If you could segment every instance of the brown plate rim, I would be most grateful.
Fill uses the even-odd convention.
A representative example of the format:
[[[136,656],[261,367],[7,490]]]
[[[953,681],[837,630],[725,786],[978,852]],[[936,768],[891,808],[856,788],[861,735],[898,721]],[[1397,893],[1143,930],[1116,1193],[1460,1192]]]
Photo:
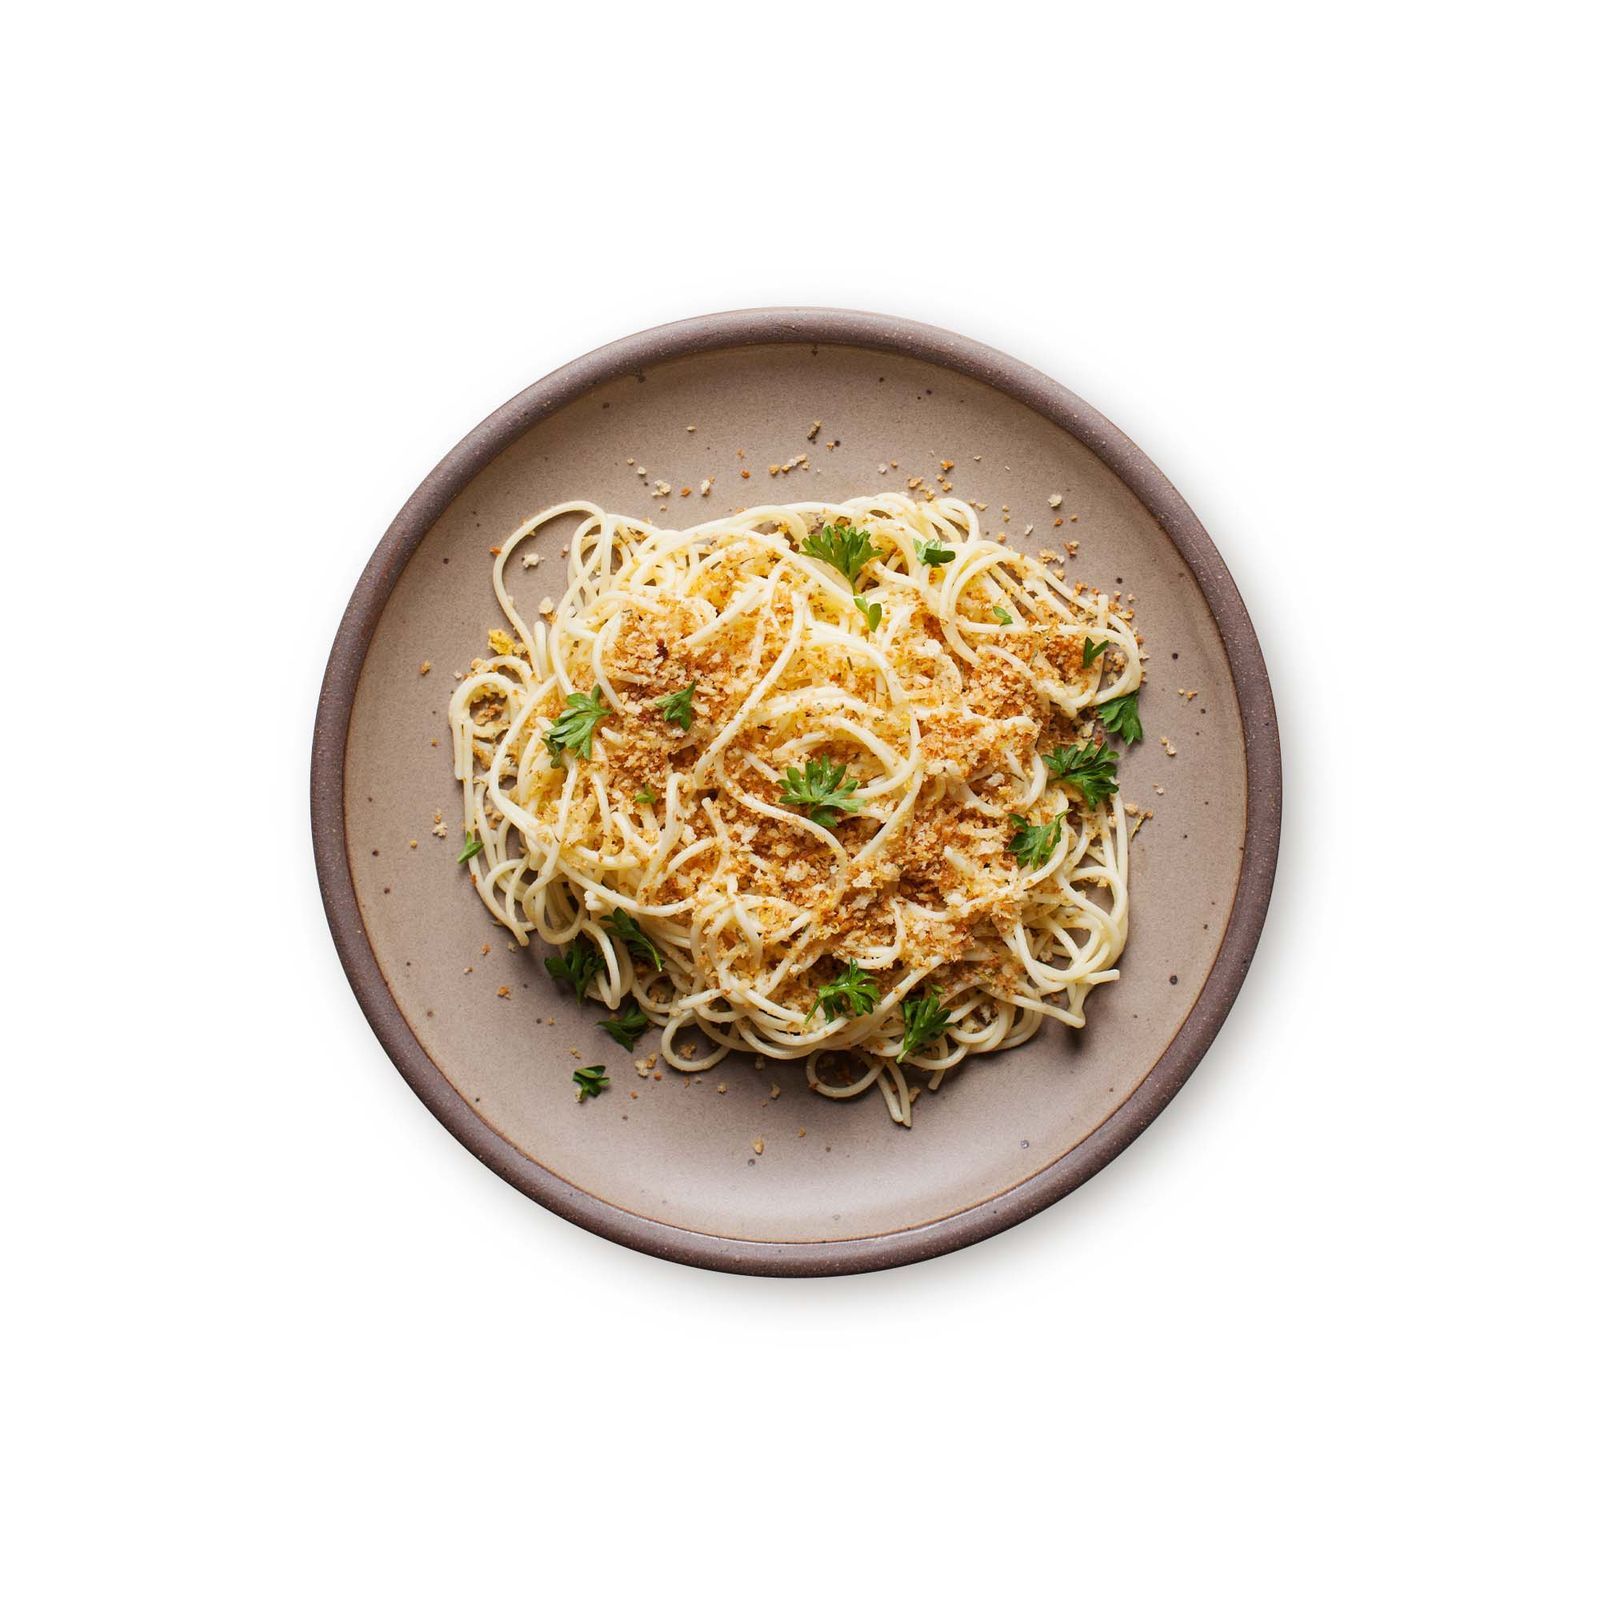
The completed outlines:
[[[656,1256],[702,1267],[760,1275],[811,1276],[875,1270],[923,1260],[987,1238],[1028,1218],[1085,1182],[1131,1143],[1173,1098],[1215,1038],[1244,980],[1264,924],[1277,862],[1281,807],[1281,754],[1271,688],[1259,642],[1233,579],[1197,517],[1158,468],[1099,412],[1050,377],[992,348],[939,328],[889,315],[825,308],[759,308],[701,316],[648,329],[592,351],[538,381],[491,414],[447,454],[406,502],[368,562],[349,601],[330,653],[317,708],[311,760],[311,806],[315,860],[326,914],[344,970],[373,1030],[407,1083],[457,1140],[500,1176],[553,1212],[610,1240]],[[1222,944],[1198,997],[1159,1059],[1131,1096],[1088,1138],[1031,1178],[960,1212],[918,1226],[841,1241],[786,1242],[739,1239],[690,1230],[627,1211],[561,1180],[482,1121],[425,1051],[389,990],[361,917],[348,858],[344,799],[346,742],[358,679],[381,614],[408,560],[445,509],[479,471],[539,421],[606,382],[678,356],[775,342],[846,345],[910,355],[982,381],[1022,402],[1084,443],[1139,499],[1185,558],[1219,629],[1241,710],[1246,756],[1246,830],[1241,875]]]

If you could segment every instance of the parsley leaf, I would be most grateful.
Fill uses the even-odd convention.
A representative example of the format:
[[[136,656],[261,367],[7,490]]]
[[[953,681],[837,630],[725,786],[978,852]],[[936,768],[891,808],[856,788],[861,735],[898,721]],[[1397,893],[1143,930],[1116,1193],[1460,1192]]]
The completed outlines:
[[[456,859],[457,864],[463,864],[474,857],[484,849],[484,841],[469,831],[466,835],[466,842]]]
[[[661,972],[663,965],[660,953],[632,915],[618,907],[604,919],[603,925],[622,940],[631,951],[652,963],[656,971]]]
[[[626,1049],[631,1050],[645,1031],[650,1027],[650,1022],[637,1005],[633,1004],[623,1013],[605,1018],[596,1024]]]
[[[572,1075],[572,1081],[577,1087],[577,1099],[581,1102],[597,1095],[610,1086],[610,1079],[602,1065],[577,1068]]]
[[[951,1013],[939,1006],[940,988],[930,985],[920,998],[907,997],[902,1003],[903,1036],[895,1061],[902,1063],[946,1030],[951,1020]]]
[[[858,811],[861,803],[851,792],[859,787],[859,781],[849,778],[844,764],[836,765],[825,758],[807,760],[804,771],[790,766],[786,771],[780,799],[785,804],[805,808],[811,819],[825,827],[834,828],[845,814]]]
[[[575,750],[582,759],[592,759],[592,739],[598,721],[611,713],[597,687],[590,695],[575,693],[567,695],[566,707],[543,737],[550,752],[552,766],[562,766],[562,752],[568,749]]]
[[[867,627],[869,634],[876,630],[882,620],[882,605],[877,602],[869,603],[859,596],[854,598],[854,604],[866,619]]]
[[[939,544],[937,540],[924,541],[913,539],[914,547],[918,558],[923,564],[935,567],[954,561],[956,552]]]
[[[879,554],[866,531],[847,523],[826,525],[818,532],[807,536],[800,548],[802,553],[832,565],[845,576],[853,588],[860,572],[869,561]]]
[[[1128,694],[1103,703],[1097,709],[1100,720],[1109,732],[1121,735],[1128,744],[1142,740],[1143,732],[1137,708],[1139,689]]]
[[[1090,804],[1097,804],[1118,790],[1116,771],[1119,755],[1108,746],[1086,743],[1072,748],[1061,747],[1041,758],[1054,775],[1076,787]]]
[[[635,803],[641,805],[652,805],[658,802],[659,797],[652,789],[647,786],[638,790],[634,797]]]
[[[590,983],[600,972],[602,964],[598,951],[588,939],[576,939],[558,955],[546,958],[544,963],[547,971],[554,980],[570,983],[579,999],[584,999]]]
[[[827,1020],[837,1020],[842,1016],[867,1014],[874,1010],[881,998],[878,988],[869,974],[862,970],[853,958],[839,976],[823,983],[806,1017],[807,1022],[820,1006]]]
[[[663,720],[676,725],[686,731],[690,729],[693,719],[692,697],[697,683],[692,682],[685,688],[660,698],[655,703],[662,713]]]
[[[998,605],[993,608],[993,612],[997,620],[1004,625],[1013,625],[1014,619],[1010,613],[1004,608]]]
[[[1091,641],[1086,638],[1082,644],[1082,665],[1087,668],[1108,648],[1110,640]]]
[[[1046,865],[1059,846],[1065,813],[1057,813],[1050,823],[1037,825],[1031,823],[1023,816],[1012,813],[1010,820],[1016,832],[1005,848],[1018,857],[1019,865],[1037,868]]]

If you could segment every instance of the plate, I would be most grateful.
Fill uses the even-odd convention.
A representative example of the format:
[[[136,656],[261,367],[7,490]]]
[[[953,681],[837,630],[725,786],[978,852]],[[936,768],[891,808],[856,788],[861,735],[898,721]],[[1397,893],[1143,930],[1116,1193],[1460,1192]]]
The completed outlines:
[[[985,1239],[1058,1200],[1121,1152],[1173,1097],[1215,1036],[1243,980],[1267,911],[1279,836],[1280,758],[1269,680],[1245,607],[1213,543],[1173,487],[1128,439],[1070,391],[1022,363],[952,333],[882,315],[819,309],[762,309],[681,321],[610,344],[537,382],[474,429],[425,479],[388,530],[355,589],[329,658],[314,734],[311,813],[322,893],[338,951],[369,1022],[408,1083],[457,1139],[510,1183],[558,1214],[624,1245],[694,1265],[756,1274],[831,1274],[895,1266]],[[542,968],[488,917],[456,860],[461,820],[445,714],[453,671],[484,650],[485,629],[500,622],[491,587],[491,547],[534,510],[575,497],[682,526],[759,502],[846,498],[935,477],[947,460],[955,494],[986,505],[985,528],[1034,553],[1056,548],[1066,575],[1128,596],[1150,659],[1140,708],[1147,736],[1122,762],[1123,795],[1152,812],[1131,845],[1131,932],[1119,979],[1091,996],[1082,1033],[1050,1024],[1029,1044],[962,1069],[918,1101],[910,1130],[891,1123],[876,1095],[838,1103],[807,1092],[801,1066],[732,1059],[704,1074],[643,1076]],[[565,564],[548,541],[538,567],[516,570],[513,592],[525,614],[564,588]],[[612,1091],[578,1104],[570,1072],[593,1061],[610,1065]]]

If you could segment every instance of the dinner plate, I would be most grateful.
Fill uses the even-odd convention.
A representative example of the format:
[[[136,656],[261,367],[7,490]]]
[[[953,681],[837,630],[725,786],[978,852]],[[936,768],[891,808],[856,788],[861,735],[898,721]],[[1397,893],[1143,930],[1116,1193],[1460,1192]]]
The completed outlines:
[[[1279,840],[1280,758],[1269,680],[1248,615],[1216,548],[1175,489],[1129,439],[1070,391],[1025,364],[957,335],[892,317],[825,309],[762,309],[695,318],[621,339],[539,380],[469,433],[424,480],[393,522],[360,579],[335,639],[318,708],[311,770],[316,863],[334,940],[361,1007],[404,1078],[455,1138],[503,1177],[552,1211],[619,1243],[691,1264],[754,1274],[828,1274],[900,1265],[984,1239],[1061,1198],[1125,1148],[1177,1092],[1216,1034],[1245,976],[1267,909]],[[461,815],[445,712],[454,680],[500,619],[491,586],[491,549],[534,510],[574,497],[679,526],[766,502],[852,498],[943,475],[1014,548],[1058,554],[1057,572],[1123,595],[1150,657],[1140,708],[1146,736],[1122,760],[1123,796],[1149,814],[1130,846],[1131,932],[1118,979],[1092,994],[1081,1033],[1050,1023],[1026,1046],[968,1064],[917,1101],[911,1129],[892,1123],[878,1094],[837,1102],[809,1092],[801,1066],[734,1057],[699,1075],[647,1070],[595,1028],[597,1007],[579,1005],[487,915],[457,858]],[[546,533],[539,566],[513,570],[509,585],[525,615],[564,590],[566,564]],[[580,1104],[570,1074],[588,1063],[607,1064],[613,1088]]]

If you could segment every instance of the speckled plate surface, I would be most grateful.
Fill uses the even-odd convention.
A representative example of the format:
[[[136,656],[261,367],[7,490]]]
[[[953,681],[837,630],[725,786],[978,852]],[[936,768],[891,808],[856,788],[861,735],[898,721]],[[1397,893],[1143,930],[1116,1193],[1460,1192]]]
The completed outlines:
[[[536,383],[472,431],[423,482],[386,534],[354,593],[330,656],[315,733],[311,790],[319,876],[338,952],[372,1026],[413,1089],[462,1144],[552,1211],[623,1244],[696,1265],[756,1273],[825,1274],[899,1265],[991,1236],[1061,1197],[1124,1149],[1173,1096],[1214,1037],[1244,977],[1267,910],[1279,837],[1280,761],[1270,689],[1254,631],[1218,552],[1176,491],[1130,441],[1070,392],[1023,364],[942,330],[863,313],[782,309],[730,313],[656,328],[595,352]],[[486,913],[456,860],[461,823],[444,713],[453,678],[500,620],[491,589],[491,547],[533,510],[575,497],[682,526],[762,501],[852,497],[930,476],[946,458],[957,494],[988,506],[984,523],[1034,553],[1078,541],[1067,575],[1131,595],[1150,660],[1140,708],[1147,736],[1122,762],[1124,796],[1154,812],[1131,846],[1131,935],[1118,981],[1093,995],[1082,1034],[1049,1023],[1030,1044],[964,1069],[918,1101],[911,1131],[891,1124],[877,1095],[836,1103],[807,1092],[802,1068],[732,1059],[702,1075],[638,1078],[628,1055],[594,1028],[598,1007],[579,1007]],[[525,613],[564,588],[565,563],[545,534],[539,567],[515,572],[513,592]],[[572,1090],[573,1056],[610,1065],[614,1089],[580,1106]],[[767,468],[805,455],[807,462],[773,478]],[[670,502],[650,495],[657,479],[674,485]]]

